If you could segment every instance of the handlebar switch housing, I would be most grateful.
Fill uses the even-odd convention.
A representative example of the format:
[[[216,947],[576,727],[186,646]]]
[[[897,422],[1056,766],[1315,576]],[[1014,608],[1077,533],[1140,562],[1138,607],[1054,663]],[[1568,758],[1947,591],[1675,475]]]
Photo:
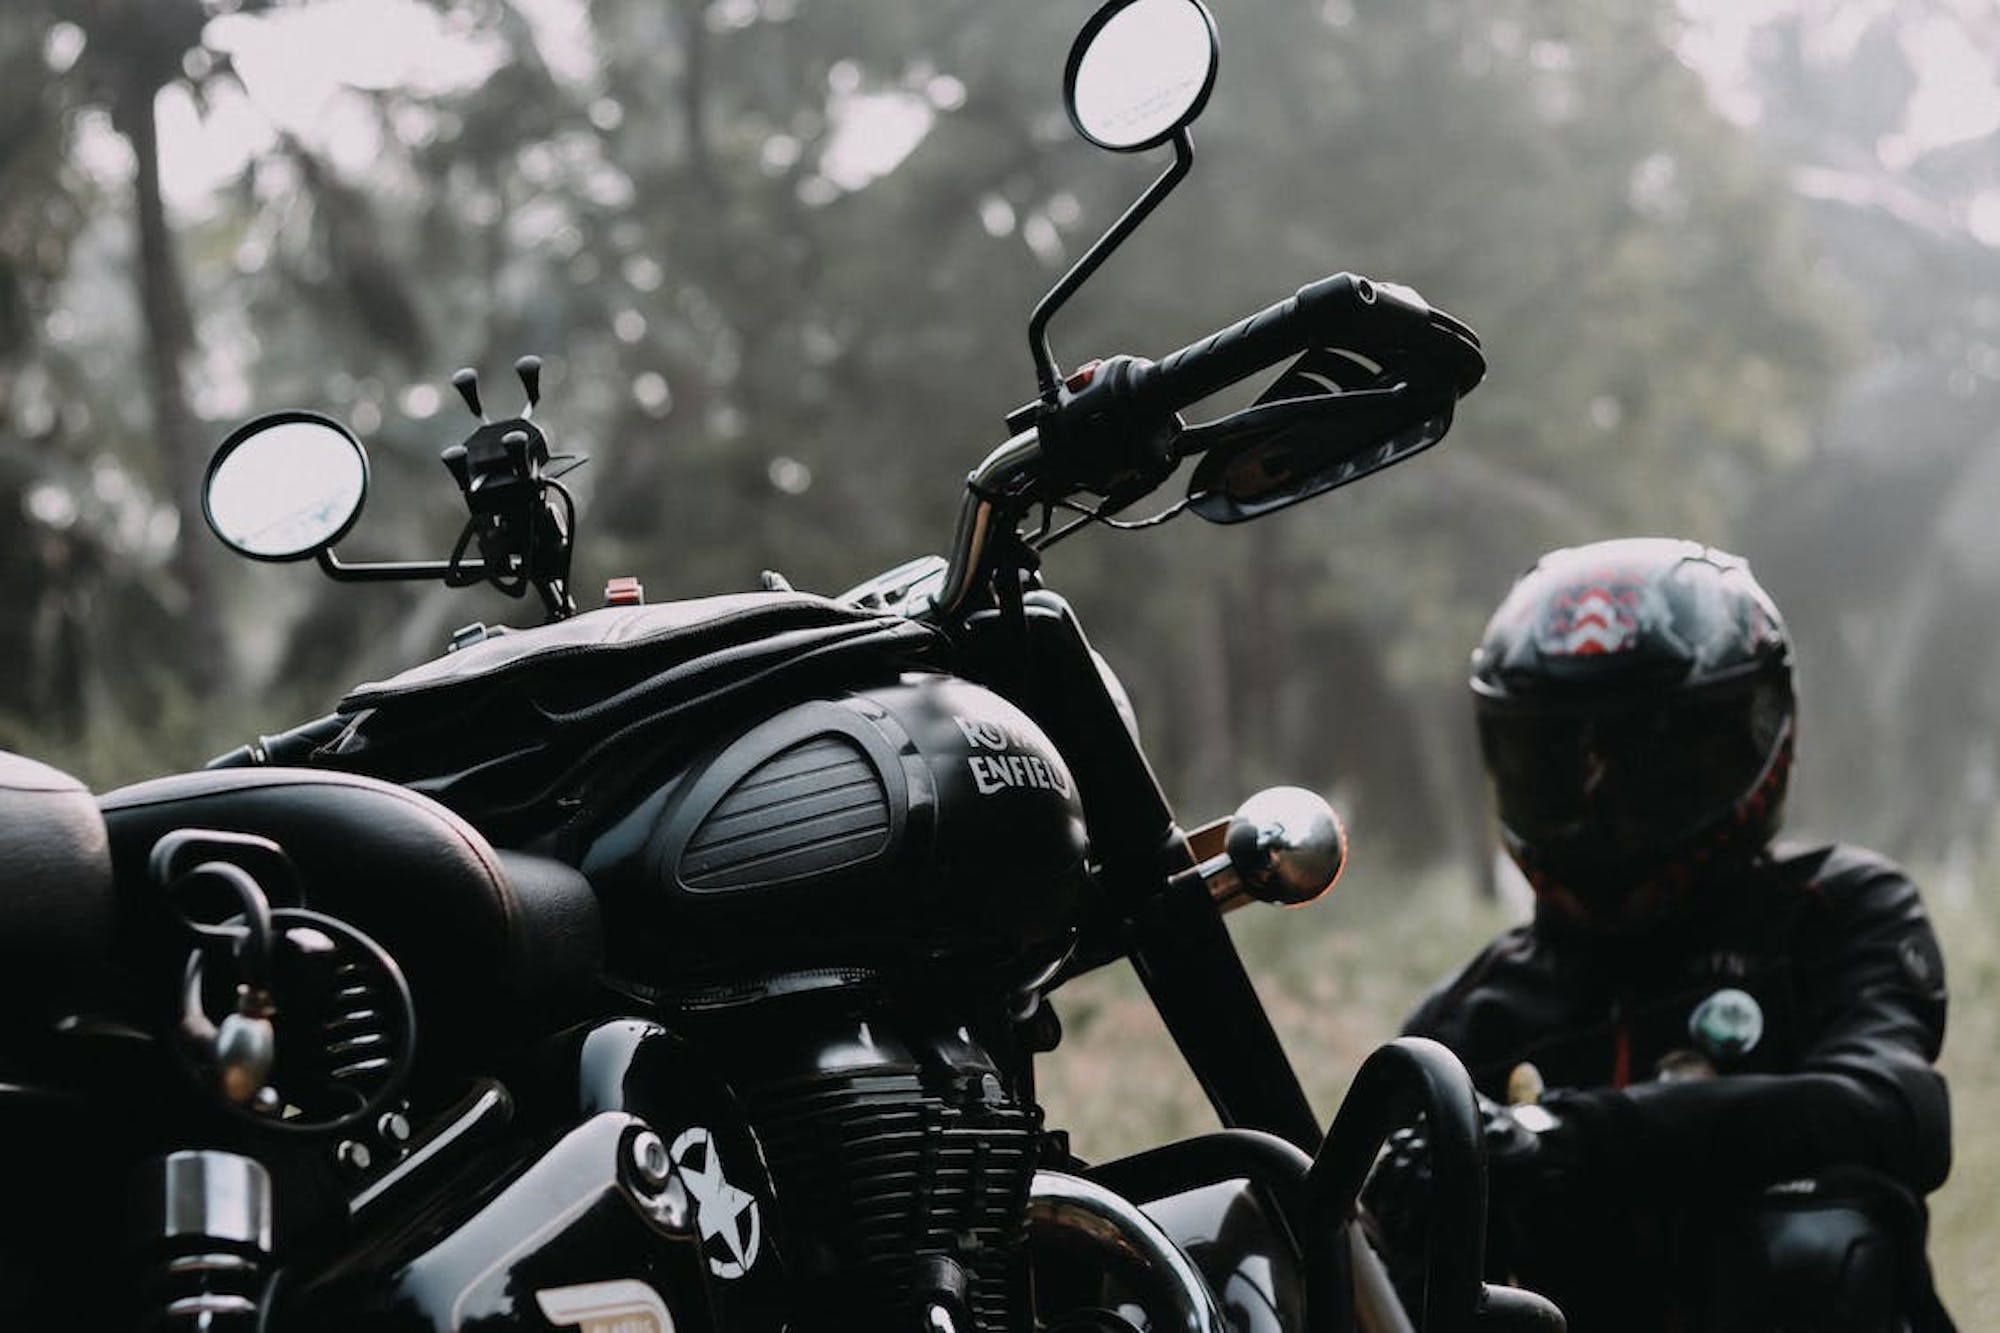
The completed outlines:
[[[1085,490],[1116,502],[1148,493],[1166,479],[1181,461],[1177,445],[1183,422],[1177,413],[1151,406],[1140,388],[1154,362],[1122,353],[1097,362],[1090,377],[1077,376],[1058,389],[1054,404],[1043,400],[1032,406],[1050,480],[1062,494]]]

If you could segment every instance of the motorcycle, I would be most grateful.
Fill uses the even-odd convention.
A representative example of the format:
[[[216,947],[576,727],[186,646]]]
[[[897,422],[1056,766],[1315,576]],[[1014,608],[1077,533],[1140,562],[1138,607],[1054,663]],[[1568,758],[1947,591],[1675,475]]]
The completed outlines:
[[[1039,553],[1086,526],[1140,527],[1188,510],[1215,523],[1245,522],[1358,480],[1438,443],[1485,366],[1474,332],[1406,287],[1339,273],[1157,361],[1123,354],[1062,371],[1048,341],[1052,316],[1191,168],[1190,131],[1217,74],[1215,26],[1199,0],[1110,0],[1081,31],[1065,68],[1065,105],[1083,137],[1119,153],[1172,146],[1173,163],[1037,306],[1028,325],[1039,390],[970,477],[948,555],[916,560],[831,599],[767,578],[761,591],[651,606],[629,580],[580,613],[568,580],[577,516],[540,404],[540,362],[517,362],[525,409],[490,419],[471,370],[453,378],[478,427],[441,454],[469,512],[448,558],[360,564],[336,555],[367,494],[366,450],[339,422],[304,410],[259,417],[223,442],[204,481],[204,516],[224,543],[253,560],[312,560],[339,581],[427,579],[537,597],[544,625],[461,630],[444,656],[350,691],[331,715],[222,755],[204,771],[142,782],[98,798],[29,760],[0,762],[9,944],[14,1042],[0,1101],[32,1207],[0,1229],[7,1301],[44,1320],[186,1329],[983,1330],[1378,1330],[1411,1326],[1355,1222],[1360,1185],[1390,1132],[1421,1111],[1430,1127],[1434,1216],[1417,1326],[1562,1328],[1560,1312],[1529,1292],[1483,1284],[1484,1151],[1470,1081],[1442,1046],[1402,1039],[1365,1061],[1330,1130],[1322,1133],[1222,920],[1245,902],[1305,904],[1328,889],[1344,856],[1339,821],[1314,794],[1279,787],[1188,833],[1149,768],[1124,693],[1065,602],[1038,577]],[[1128,959],[1226,1128],[1108,1163],[1081,1162],[1035,1101],[1035,1060],[1062,1037],[1051,995],[1071,978]],[[1218,390],[1283,365],[1254,405],[1193,425],[1181,413]],[[1119,519],[1194,460],[1185,497],[1146,520]]]

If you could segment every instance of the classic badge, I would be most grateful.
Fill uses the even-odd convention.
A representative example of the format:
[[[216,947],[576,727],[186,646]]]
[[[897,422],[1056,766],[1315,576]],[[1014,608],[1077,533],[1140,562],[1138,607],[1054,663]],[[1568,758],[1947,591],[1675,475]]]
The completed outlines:
[[[535,1295],[543,1316],[558,1327],[579,1327],[582,1333],[674,1333],[675,1325],[659,1294],[647,1284],[633,1279],[619,1279],[542,1290]]]

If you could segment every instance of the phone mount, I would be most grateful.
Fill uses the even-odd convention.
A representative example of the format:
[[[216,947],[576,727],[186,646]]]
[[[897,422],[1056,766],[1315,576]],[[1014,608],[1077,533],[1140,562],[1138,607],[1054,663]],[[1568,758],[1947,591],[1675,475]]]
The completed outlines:
[[[551,622],[576,613],[568,583],[575,528],[575,501],[558,479],[586,460],[580,455],[552,452],[546,432],[531,418],[540,399],[542,362],[526,355],[514,364],[527,399],[521,414],[491,421],[481,403],[477,373],[468,367],[455,373],[451,382],[479,424],[465,440],[446,447],[439,455],[464,497],[469,517],[448,559],[431,561],[343,562],[332,550],[357,520],[367,491],[367,457],[359,441],[340,423],[313,412],[280,412],[249,422],[227,438],[212,460],[203,487],[204,517],[227,546],[255,559],[285,562],[313,557],[327,576],[343,582],[438,581],[457,588],[484,582],[515,598],[536,592]]]

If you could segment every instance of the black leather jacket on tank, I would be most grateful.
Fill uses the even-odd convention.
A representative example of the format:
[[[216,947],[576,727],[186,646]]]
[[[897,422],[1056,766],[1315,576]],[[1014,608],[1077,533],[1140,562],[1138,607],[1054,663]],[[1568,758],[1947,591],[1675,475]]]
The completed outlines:
[[[1506,1102],[1510,1076],[1523,1061],[1538,1069],[1563,1139],[1564,1179],[1515,1201],[1495,1169],[1495,1262],[1565,1304],[1575,1329],[1708,1326],[1695,1312],[1706,1305],[1736,1217],[1755,1209],[1768,1186],[1850,1167],[1887,1177],[1918,1198],[1944,1181],[1951,1161],[1946,1081],[1933,1067],[1944,1035],[1946,996],[1943,961],[1917,889],[1898,867],[1872,853],[1842,845],[1808,847],[1779,843],[1728,877],[1700,886],[1683,915],[1639,941],[1615,942],[1577,932],[1549,914],[1502,936],[1418,1006],[1405,1028],[1453,1048],[1485,1095]],[[1754,1044],[1736,1054],[1691,1036],[1690,1018],[1711,996],[1730,989],[1751,995],[1763,1020]]]

